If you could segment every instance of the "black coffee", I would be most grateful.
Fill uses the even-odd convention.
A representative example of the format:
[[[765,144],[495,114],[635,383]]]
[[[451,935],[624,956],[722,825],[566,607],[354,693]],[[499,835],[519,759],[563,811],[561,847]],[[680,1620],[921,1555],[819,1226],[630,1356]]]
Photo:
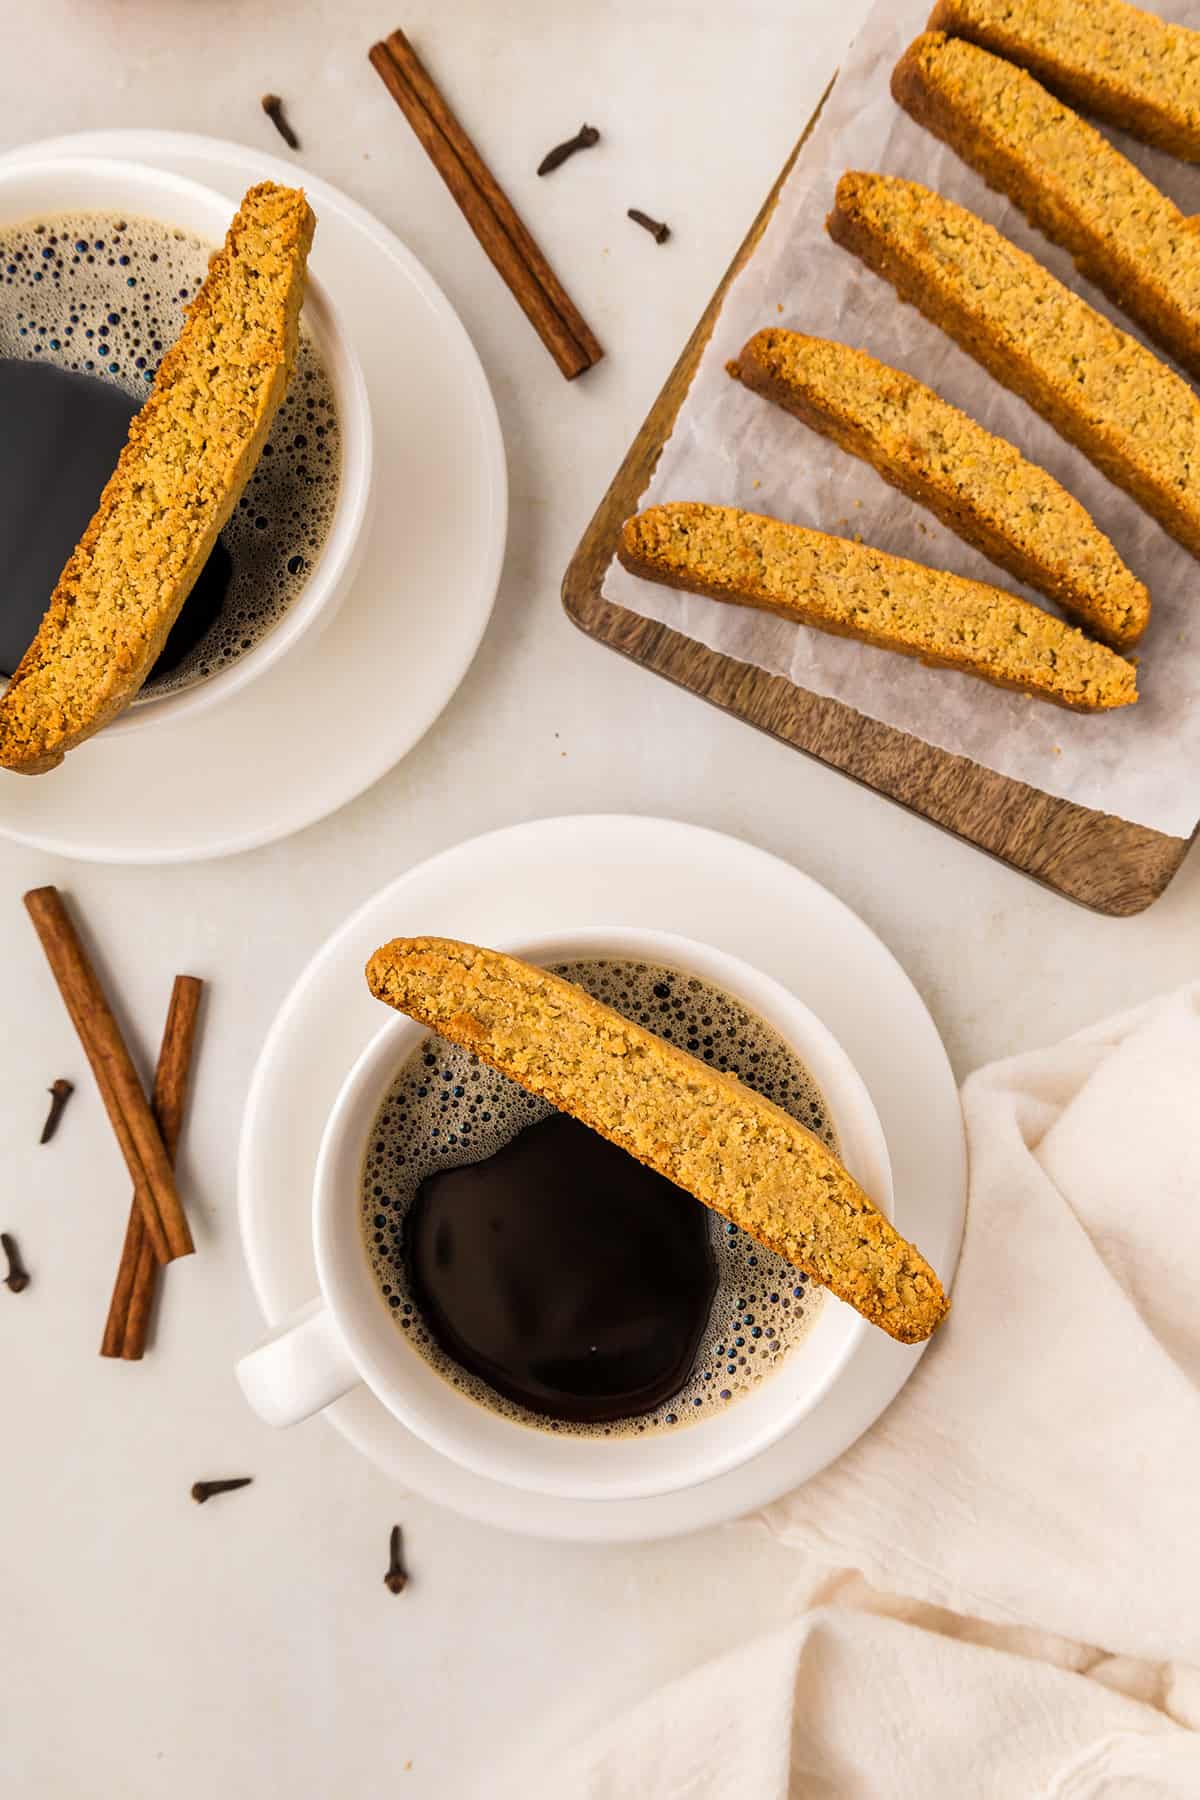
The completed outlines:
[[[137,403],[120,388],[97,377],[45,363],[0,359],[0,675],[11,676],[36,632],[61,571],[87,525],[124,444]],[[174,670],[214,626],[224,607],[232,575],[232,559],[219,540],[170,634],[155,669],[156,676]]]
[[[184,308],[204,279],[212,246],[154,221],[97,214],[46,219],[0,231],[0,675],[9,675],[32,638],[61,571],[92,512],[124,442],[129,419],[145,397],[162,356],[182,328]],[[147,699],[181,690],[230,664],[269,633],[299,594],[334,516],[340,470],[340,447],[332,384],[307,335],[302,335],[295,369],[262,457],[198,584],[186,603],[144,693]]]
[[[399,1074],[375,1120],[364,1161],[361,1215],[364,1239],[384,1302],[413,1345],[446,1379],[484,1406],[531,1425],[589,1435],[667,1429],[707,1416],[755,1387],[806,1333],[824,1297],[798,1271],[622,1152],[445,1041],[431,1036]],[[603,1001],[775,1100],[836,1150],[837,1140],[822,1097],[802,1063],[771,1027],[706,982],[649,964],[581,963],[559,970]]]
[[[413,1299],[433,1340],[468,1373],[527,1410],[572,1422],[602,1423],[649,1413],[678,1393],[687,1380],[708,1323],[717,1284],[717,1265],[704,1212],[689,1195],[572,1118],[555,1113],[479,1162],[436,1171],[421,1182],[405,1223],[406,1272]]]

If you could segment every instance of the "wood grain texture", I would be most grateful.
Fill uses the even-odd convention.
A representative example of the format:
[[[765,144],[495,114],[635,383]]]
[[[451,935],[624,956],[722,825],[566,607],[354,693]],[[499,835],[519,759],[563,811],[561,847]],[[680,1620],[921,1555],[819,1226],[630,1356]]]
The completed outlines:
[[[636,511],[691,384],[731,283],[755,251],[782,188],[832,89],[832,81],[722,281],[697,325],[586,530],[564,577],[561,597],[569,617],[586,634],[747,722],[857,780],[1065,896],[1102,913],[1123,917],[1141,912],[1164,892],[1187,852],[1190,840],[1173,837],[1061,800],[864,716],[844,703],[813,695],[786,679],[717,653],[670,628],[606,601],[601,592],[623,521]]]

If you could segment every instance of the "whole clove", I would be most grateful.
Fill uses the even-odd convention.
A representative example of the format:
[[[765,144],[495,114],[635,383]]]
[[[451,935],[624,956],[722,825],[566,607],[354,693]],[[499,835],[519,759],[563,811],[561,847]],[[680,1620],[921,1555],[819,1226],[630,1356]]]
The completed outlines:
[[[403,1567],[402,1548],[402,1534],[400,1525],[394,1525],[391,1531],[389,1541],[389,1567],[383,1579],[385,1585],[393,1595],[401,1594],[407,1583],[407,1575]]]
[[[537,167],[538,176],[544,176],[554,171],[579,151],[593,147],[600,139],[599,130],[584,123],[576,135],[557,145],[547,153]]]
[[[284,113],[283,100],[277,95],[268,93],[261,96],[261,107],[289,148],[297,151],[300,147],[300,142]]]
[[[51,1098],[49,1110],[38,1142],[44,1146],[53,1139],[68,1101],[74,1091],[74,1084],[63,1077],[55,1080],[49,1090]]]
[[[10,1233],[0,1233],[0,1246],[7,1260],[7,1272],[4,1278],[4,1283],[14,1294],[22,1292],[30,1284],[30,1277],[23,1264],[17,1244]]]
[[[663,243],[670,237],[670,227],[664,222],[657,221],[641,210],[636,208],[629,208],[627,215],[630,219],[651,234],[659,245]]]
[[[239,1489],[251,1484],[253,1477],[239,1477],[196,1481],[191,1488],[191,1496],[195,1502],[202,1504],[214,1496]]]

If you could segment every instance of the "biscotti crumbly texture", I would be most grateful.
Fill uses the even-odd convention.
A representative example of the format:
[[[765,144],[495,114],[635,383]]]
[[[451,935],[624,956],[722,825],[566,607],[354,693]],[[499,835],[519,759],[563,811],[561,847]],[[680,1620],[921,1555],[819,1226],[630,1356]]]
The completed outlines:
[[[1020,581],[1041,591],[1113,647],[1128,648],[1142,634],[1149,617],[1150,597],[1081,504],[1044,470],[908,374],[844,344],[771,327],[752,337],[728,369],[736,378],[871,465],[894,486],[934,512],[945,524]]]
[[[854,252],[1003,383],[1024,398],[1195,555],[1200,555],[1200,403],[1188,383],[1136,340],[1112,324],[990,225],[921,184],[877,174],[850,172],[840,179],[827,227],[835,241]]]
[[[58,765],[66,752],[106,724],[135,697],[157,660],[173,623],[257,463],[295,361],[307,256],[316,222],[302,192],[265,182],[248,191],[188,313],[180,337],[163,359],[149,397],[131,424],[128,439],[85,534],[63,571],[39,630],[0,701],[0,766],[37,774]]]
[[[917,39],[897,65],[892,78],[893,97],[917,120],[954,149],[994,187],[1007,194],[1042,231],[1072,254],[1080,270],[1194,375],[1200,375],[1200,234],[1184,214],[1100,133],[1024,71],[970,43],[932,32]]]
[[[649,508],[625,523],[618,545],[619,560],[631,572],[666,585],[778,614],[798,622],[987,680],[1085,713],[1132,705],[1137,699],[1135,670],[1125,659],[1030,602],[999,589],[912,562],[856,542],[732,508],[692,503],[673,503]]]
[[[376,997],[478,1055],[485,1062],[624,1149],[826,1286],[902,1343],[929,1337],[949,1308],[938,1278],[916,1249],[898,1234],[828,1148],[781,1108],[616,1012],[568,981],[498,952],[439,938],[396,939],[375,952],[367,966],[367,983]]]
[[[1166,21],[1121,0],[937,0],[928,27],[966,38],[1031,70],[1046,85],[1076,105],[1185,160],[1200,161],[1200,32]]]

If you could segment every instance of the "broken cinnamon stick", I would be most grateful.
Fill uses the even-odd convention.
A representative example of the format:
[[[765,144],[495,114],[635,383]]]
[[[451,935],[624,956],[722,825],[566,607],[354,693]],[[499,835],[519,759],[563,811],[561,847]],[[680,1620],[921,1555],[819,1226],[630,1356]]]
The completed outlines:
[[[91,1067],[130,1174],[148,1237],[157,1260],[162,1263],[193,1252],[194,1245],[174,1181],[170,1160],[135,1068],[107,998],[57,889],[51,886],[29,891],[23,899]]]
[[[137,1361],[143,1356],[158,1267],[136,1195],[132,1203],[100,1352],[102,1356]],[[197,978],[182,974],[175,978],[156,1068],[152,1107],[168,1157],[174,1162],[185,1109],[198,1013],[204,984]]]
[[[487,254],[566,378],[572,380],[603,357],[603,350],[550,267],[547,260],[445,100],[403,32],[398,29],[370,49],[369,58],[420,141]]]

